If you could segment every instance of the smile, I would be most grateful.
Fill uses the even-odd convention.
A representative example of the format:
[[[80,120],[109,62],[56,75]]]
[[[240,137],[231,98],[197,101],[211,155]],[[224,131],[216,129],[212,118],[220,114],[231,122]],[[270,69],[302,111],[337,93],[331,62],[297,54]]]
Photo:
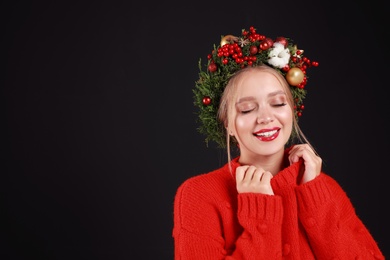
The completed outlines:
[[[255,133],[254,134],[255,137],[261,141],[265,141],[266,142],[274,140],[278,137],[280,129],[281,128],[275,128],[271,130],[266,130],[264,129]]]
[[[259,137],[269,137],[277,133],[278,130],[274,130],[272,131],[265,132],[259,133],[254,134]]]

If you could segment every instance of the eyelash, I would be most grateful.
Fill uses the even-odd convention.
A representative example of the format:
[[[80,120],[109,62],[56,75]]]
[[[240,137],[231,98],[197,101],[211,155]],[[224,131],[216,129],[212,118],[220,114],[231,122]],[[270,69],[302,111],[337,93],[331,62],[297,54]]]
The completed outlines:
[[[278,104],[272,105],[274,107],[282,107],[288,104],[286,103],[282,103]],[[242,114],[246,114],[249,113],[255,109],[249,109],[251,110],[247,110],[241,111]]]
[[[254,111],[252,110],[254,109],[250,110],[241,111],[241,114],[246,114],[252,112],[250,111]]]

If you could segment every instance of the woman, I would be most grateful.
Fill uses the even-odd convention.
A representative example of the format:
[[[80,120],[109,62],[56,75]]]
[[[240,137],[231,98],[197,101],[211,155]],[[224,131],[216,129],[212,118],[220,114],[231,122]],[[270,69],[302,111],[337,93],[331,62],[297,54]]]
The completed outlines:
[[[307,82],[307,76],[292,76],[288,72],[293,68],[298,68],[305,74],[309,64],[319,65],[304,59],[294,45],[285,42],[285,38],[270,42],[265,36],[259,37],[252,26],[249,31],[243,30],[242,38],[230,36],[223,38],[220,45],[209,58],[207,75],[201,72],[197,87],[194,91],[196,99],[203,96],[199,114],[204,128],[199,130],[208,135],[209,140],[215,141],[222,146],[221,137],[225,138],[229,159],[225,166],[208,173],[195,176],[185,181],[178,189],[174,203],[174,225],[173,234],[175,246],[175,259],[385,259],[372,236],[357,215],[348,197],[336,181],[322,171],[322,160],[309,143],[298,126],[297,121],[303,107],[302,103],[305,96],[304,86]],[[225,55],[217,54],[225,46],[240,46],[244,57],[255,56],[254,63],[249,64],[233,58],[232,53]],[[217,124],[210,124],[211,114],[216,114],[212,107],[216,99],[219,105],[217,113],[219,120]],[[272,61],[277,47],[280,53],[289,54],[280,63]],[[238,148],[239,155],[231,159],[230,150],[231,145]],[[214,86],[228,82],[222,89]],[[250,52],[252,46],[256,46],[258,50]],[[228,65],[234,61],[240,66]],[[214,133],[224,130],[222,135]],[[225,73],[226,79],[221,80]],[[297,140],[297,144],[291,144]],[[268,45],[264,46],[266,40]]]

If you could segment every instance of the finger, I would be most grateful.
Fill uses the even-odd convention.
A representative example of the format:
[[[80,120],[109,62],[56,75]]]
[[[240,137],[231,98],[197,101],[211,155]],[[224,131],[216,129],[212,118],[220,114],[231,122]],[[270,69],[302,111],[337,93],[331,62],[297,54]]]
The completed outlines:
[[[270,183],[270,182],[273,177],[272,173],[268,171],[267,171],[263,173],[261,179],[261,181],[266,183]]]
[[[298,145],[295,145],[289,152],[289,157],[288,157],[290,164],[294,163],[299,161],[300,158],[306,159],[310,159],[308,158],[307,158],[310,154],[314,155],[314,153],[310,147],[306,144],[302,144]],[[306,155],[306,158],[305,156]]]
[[[237,183],[241,182],[244,178],[245,174],[246,171],[249,166],[240,166],[236,168],[236,181]]]
[[[290,165],[298,161],[299,159],[299,158],[296,154],[297,150],[299,149],[300,145],[297,145],[293,146],[291,150],[290,149],[288,158]]]
[[[256,169],[256,171],[254,172],[252,180],[257,181],[255,182],[260,182],[262,178],[264,171],[261,169]]]
[[[243,181],[248,182],[250,182],[253,178],[253,176],[256,170],[256,167],[254,166],[250,166],[246,169],[245,174]]]
[[[295,151],[294,152],[290,154],[288,158],[290,163],[290,165],[294,163],[299,161],[299,157],[300,158],[298,153]]]

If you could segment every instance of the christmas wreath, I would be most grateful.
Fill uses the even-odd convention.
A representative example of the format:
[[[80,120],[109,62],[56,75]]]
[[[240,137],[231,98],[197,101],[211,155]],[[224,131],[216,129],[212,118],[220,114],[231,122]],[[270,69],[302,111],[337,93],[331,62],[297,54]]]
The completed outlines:
[[[249,30],[242,29],[241,36],[237,37],[232,35],[222,35],[220,44],[216,47],[215,43],[211,54],[208,54],[206,64],[202,64],[202,59],[199,59],[199,78],[195,83],[195,88],[193,89],[194,99],[194,104],[198,109],[197,114],[200,125],[197,130],[206,136],[205,142],[208,146],[209,141],[214,141],[222,148],[226,147],[226,132],[222,123],[218,120],[217,116],[220,100],[225,87],[231,77],[239,70],[245,67],[266,64],[274,68],[282,74],[286,79],[290,86],[295,103],[294,108],[297,119],[302,115],[304,108],[303,100],[306,96],[306,91],[305,87],[307,83],[308,77],[306,73],[307,67],[318,67],[318,62],[312,61],[303,55],[304,51],[297,48],[292,39],[284,37],[270,38],[258,33],[254,27],[250,27]]]

